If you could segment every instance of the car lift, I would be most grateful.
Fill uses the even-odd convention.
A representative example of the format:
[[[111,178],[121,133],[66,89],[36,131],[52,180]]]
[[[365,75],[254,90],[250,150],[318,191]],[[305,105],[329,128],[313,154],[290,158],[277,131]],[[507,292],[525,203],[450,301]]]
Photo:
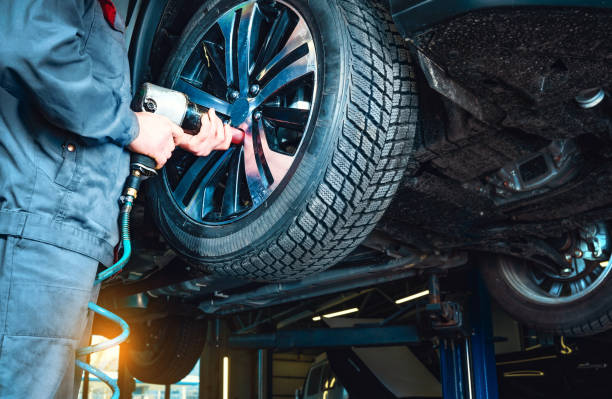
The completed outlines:
[[[464,324],[464,315],[459,304],[447,301],[440,301],[439,287],[437,275],[430,275],[429,288],[429,303],[420,311],[422,323],[415,325],[388,325],[394,320],[405,313],[414,309],[414,304],[409,304],[381,322],[373,325],[360,325],[348,328],[312,329],[308,330],[280,330],[274,333],[234,335],[228,337],[227,346],[235,348],[288,350],[302,348],[321,348],[323,341],[326,349],[358,347],[419,344],[425,340],[432,340],[439,343],[440,364],[442,392],[445,399],[498,399],[498,393],[489,298],[488,294],[479,274],[474,273],[471,297],[469,301],[469,320]]]

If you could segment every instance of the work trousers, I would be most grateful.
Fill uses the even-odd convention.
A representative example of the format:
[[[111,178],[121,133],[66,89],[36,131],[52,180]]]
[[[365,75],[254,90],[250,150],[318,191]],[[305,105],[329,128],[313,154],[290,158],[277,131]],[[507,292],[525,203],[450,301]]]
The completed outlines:
[[[0,235],[0,398],[5,399],[72,399],[78,392],[81,372],[75,369],[75,350],[88,341],[91,318],[88,314],[87,303],[98,295],[93,285],[98,265],[96,260],[80,254],[47,244],[17,237]]]

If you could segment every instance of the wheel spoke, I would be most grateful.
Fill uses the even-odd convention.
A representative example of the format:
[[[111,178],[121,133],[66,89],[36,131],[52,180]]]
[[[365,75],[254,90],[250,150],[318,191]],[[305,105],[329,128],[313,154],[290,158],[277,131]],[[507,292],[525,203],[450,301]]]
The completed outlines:
[[[249,90],[249,72],[251,68],[252,61],[251,42],[252,25],[256,11],[255,3],[252,3],[242,8],[242,12],[238,30],[237,47],[238,76],[239,86],[239,92],[242,97],[247,97]]]
[[[314,51],[314,45],[305,22],[301,19],[294,28],[291,35],[283,47],[279,51],[280,41],[283,36],[284,31],[288,28],[289,24],[288,16],[286,21],[281,14],[274,26],[279,32],[274,32],[274,36],[270,37],[269,43],[266,47],[265,55],[261,57],[261,63],[266,66],[260,69],[258,64],[254,70],[257,71],[257,80],[260,81],[266,79],[268,73],[275,69],[285,61],[293,53],[300,49],[297,56],[305,54],[307,52]]]
[[[577,294],[580,290],[578,284],[577,286],[577,282],[571,282],[568,284],[570,289],[571,295],[573,295]]]
[[[591,274],[593,277],[593,279],[595,279],[602,273],[603,269],[604,268],[598,267],[597,267],[592,270]]]
[[[282,88],[286,87],[296,80],[314,72],[316,67],[312,54],[310,52],[302,56],[283,69],[266,84],[254,101],[254,106],[257,107],[263,103],[273,94]]]
[[[212,202],[212,194],[214,191],[214,181],[226,166],[232,155],[235,149],[230,149],[219,156],[216,154],[206,157],[199,157],[183,176],[174,192],[174,196],[187,214],[195,218],[201,218],[210,211],[210,205]]]
[[[192,82],[197,82],[205,65],[202,61],[204,54],[200,49],[196,49],[197,56],[192,56],[188,61],[183,69],[181,74],[181,78],[187,81]]]
[[[197,206],[192,209],[186,209],[187,214],[194,218],[204,220],[209,214],[214,212],[214,195],[215,187],[210,185],[203,188],[200,192],[197,203]]]
[[[235,152],[231,160],[222,203],[221,215],[224,217],[228,217],[237,213],[240,208],[240,168],[243,156],[243,149],[241,146],[240,150]]]
[[[262,72],[264,68],[272,59],[276,55],[283,44],[282,41],[285,37],[292,24],[292,18],[287,10],[282,10],[274,21],[273,25],[269,31],[263,46],[263,50],[259,53],[256,61],[253,70],[257,75],[259,81],[263,77]],[[289,39],[287,45],[293,40]],[[296,30],[294,25],[294,32]],[[282,55],[279,59],[283,57]]]
[[[214,43],[204,41],[202,42],[201,55],[203,65],[206,65],[211,74],[210,82],[216,86],[226,89],[226,85],[225,80],[226,80],[223,59],[216,48]]]
[[[240,11],[240,10],[226,14],[218,20],[218,24],[224,37],[225,43],[224,45],[225,49],[225,76],[227,87],[233,86],[235,77],[234,75],[235,61],[234,45],[236,29],[236,25]]]
[[[198,177],[204,175],[208,166],[212,161],[212,157],[198,157],[196,160],[182,176],[174,192],[174,196],[179,203],[183,205],[189,202],[193,198],[195,191],[195,185],[199,184],[199,180]]]
[[[180,78],[179,78],[173,86],[174,90],[180,91],[188,96],[191,101],[208,108],[214,108],[219,113],[228,116],[230,115],[230,104],[209,93],[199,89]]]
[[[293,162],[294,158],[291,156],[281,153],[273,151],[269,146],[263,122],[260,118],[256,127],[258,132],[257,137],[261,147],[260,157],[262,158],[262,163],[265,168],[267,168],[268,174],[273,177],[272,188],[276,187],[287,173]]]
[[[574,259],[574,264],[573,264],[576,275],[581,273],[585,270],[587,266],[584,259],[580,258],[576,258],[578,259]]]
[[[544,284],[545,279],[544,275],[539,273],[536,274],[536,270],[535,269],[532,273],[532,276],[533,280],[537,285],[542,286],[543,282]]]
[[[259,153],[258,144],[253,135],[252,128],[248,128],[245,133],[245,137],[243,145],[244,149],[244,161],[245,173],[248,187],[251,197],[254,208],[255,207],[262,203],[268,195],[268,188],[270,187],[270,183],[261,164],[261,158]]]
[[[561,293],[563,288],[563,284],[558,282],[553,282],[551,286],[548,291],[548,292],[551,296],[558,297],[559,297]]]
[[[252,83],[250,79],[253,73],[254,67],[256,66],[256,62],[259,58],[259,54],[262,52],[260,42],[263,27],[261,26],[266,22],[266,18],[262,12],[260,8],[259,4],[256,4],[253,10],[252,20],[250,26],[249,33],[250,37],[249,42],[249,48],[250,60],[248,72],[249,80],[248,84]]]
[[[274,125],[302,131],[305,127],[311,110],[304,109],[281,107],[272,107],[264,106],[262,109],[263,116],[269,121],[274,123]]]
[[[203,187],[197,187],[197,188],[190,200],[187,204],[183,206],[183,209],[187,215],[197,220],[202,219],[204,203],[205,194],[206,190],[205,184]]]

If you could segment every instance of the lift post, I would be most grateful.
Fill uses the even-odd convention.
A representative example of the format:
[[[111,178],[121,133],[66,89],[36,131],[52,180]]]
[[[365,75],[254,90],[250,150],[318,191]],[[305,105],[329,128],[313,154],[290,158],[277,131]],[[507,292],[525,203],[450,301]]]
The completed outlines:
[[[473,328],[473,333],[470,339],[470,343],[474,383],[478,388],[475,393],[475,398],[480,399],[498,399],[498,388],[495,357],[492,322],[491,318],[490,297],[485,286],[480,273],[475,273],[473,280],[475,286],[471,300],[471,321]]]
[[[440,379],[444,399],[459,399],[470,398],[466,394],[466,377],[464,363],[466,359],[465,354],[465,349],[460,346],[460,342],[456,340],[442,340],[440,348]]]
[[[472,329],[472,335],[462,340],[444,340],[440,346],[441,378],[444,399],[498,399],[498,391],[490,306],[490,298],[479,273],[474,272],[473,276],[472,295],[470,301],[470,318]]]

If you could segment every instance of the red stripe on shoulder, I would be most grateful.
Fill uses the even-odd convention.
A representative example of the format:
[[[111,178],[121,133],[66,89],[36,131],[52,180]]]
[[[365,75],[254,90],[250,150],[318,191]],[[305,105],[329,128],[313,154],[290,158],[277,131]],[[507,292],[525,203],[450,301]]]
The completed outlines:
[[[114,28],[117,11],[115,6],[111,0],[98,0],[102,8],[103,12],[103,14],[107,22]]]

